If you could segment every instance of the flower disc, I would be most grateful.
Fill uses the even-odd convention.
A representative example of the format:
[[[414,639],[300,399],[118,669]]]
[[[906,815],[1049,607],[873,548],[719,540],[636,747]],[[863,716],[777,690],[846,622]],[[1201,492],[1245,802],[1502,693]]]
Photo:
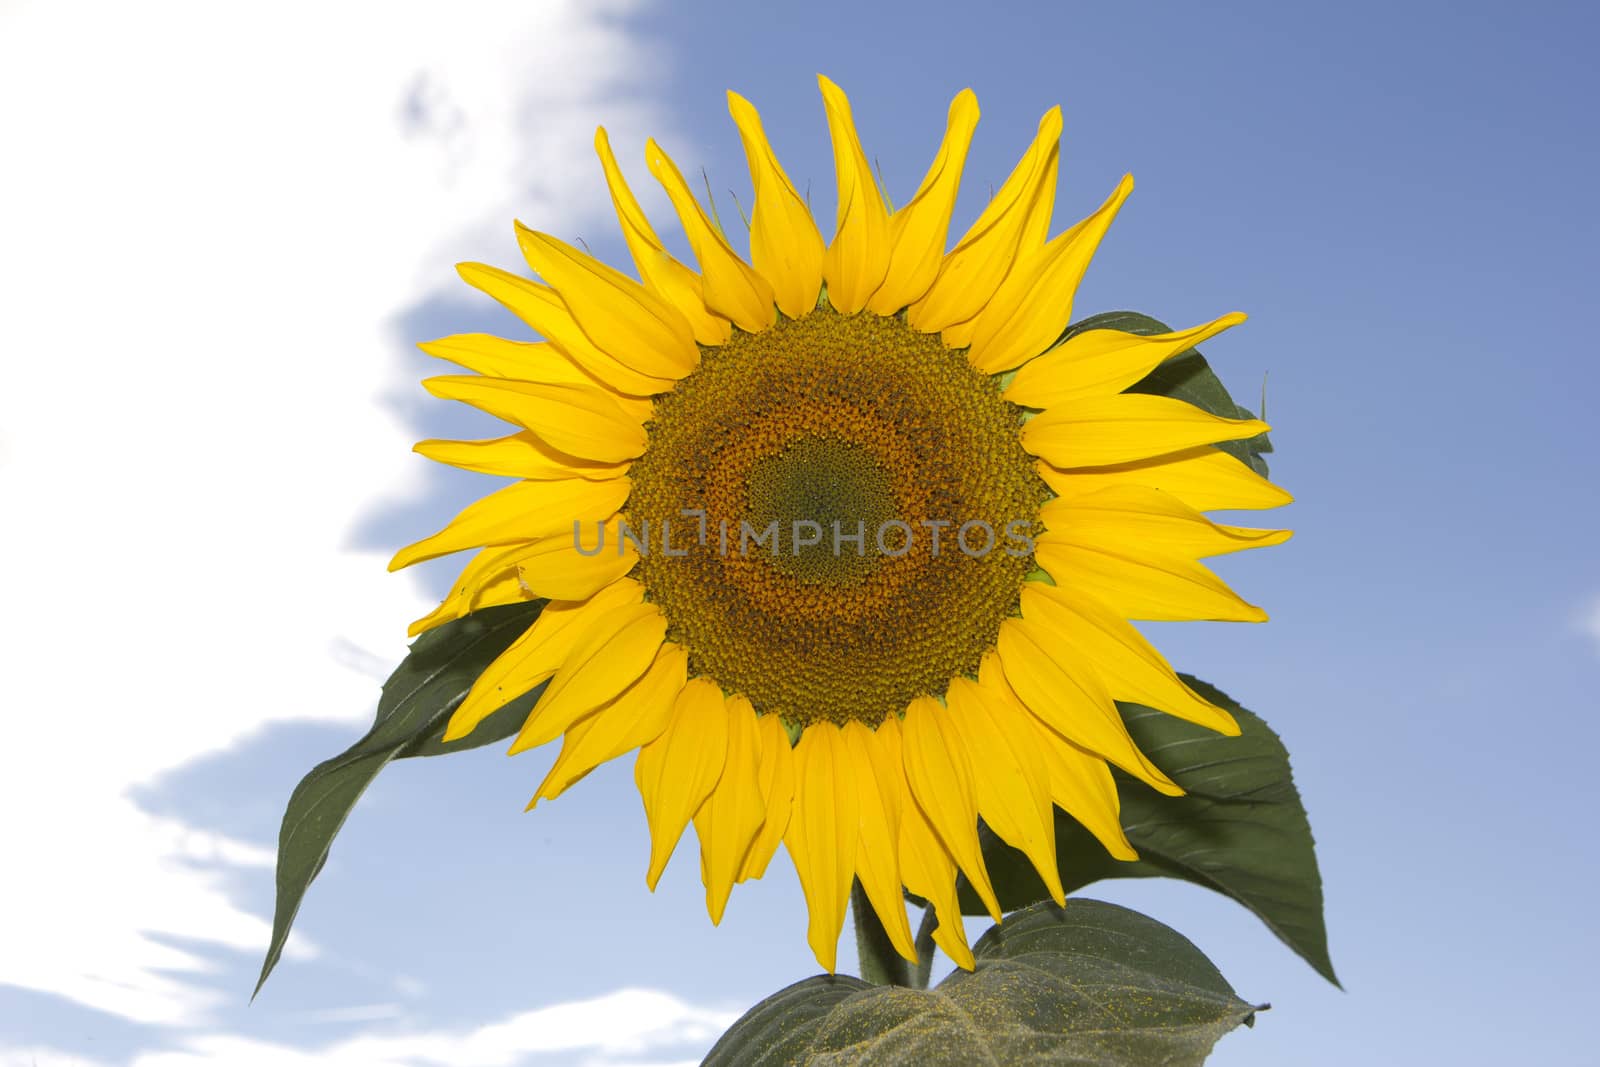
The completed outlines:
[[[856,721],[875,726],[919,696],[941,694],[953,676],[975,674],[983,652],[993,647],[1002,620],[1016,611],[1021,582],[1033,567],[1031,533],[1048,492],[1017,438],[1023,411],[1001,398],[997,384],[933,337],[915,332],[894,316],[841,315],[824,304],[812,313],[706,351],[700,366],[655,404],[646,452],[631,468],[630,524],[654,531],[656,539],[639,561],[642,583],[671,622],[668,636],[690,650],[690,667],[796,724]],[[669,556],[659,532],[670,525],[675,532]]]

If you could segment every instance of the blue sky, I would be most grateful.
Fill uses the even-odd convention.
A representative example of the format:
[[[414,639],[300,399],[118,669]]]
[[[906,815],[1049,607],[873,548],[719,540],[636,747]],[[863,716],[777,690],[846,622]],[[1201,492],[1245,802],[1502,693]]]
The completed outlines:
[[[602,122],[641,192],[644,135],[749,203],[742,154],[721,94],[733,87],[758,104],[789,172],[831,221],[831,160],[814,74],[825,71],[851,93],[863,139],[897,198],[909,195],[936,147],[949,97],[970,84],[984,108],[957,221],[972,217],[1054,103],[1066,113],[1057,229],[1096,207],[1126,170],[1139,182],[1079,292],[1078,315],[1129,306],[1186,326],[1238,308],[1252,316],[1207,353],[1245,403],[1265,389],[1293,542],[1221,561],[1222,573],[1274,616],[1267,626],[1149,626],[1176,666],[1206,677],[1267,718],[1287,741],[1320,848],[1332,953],[1347,991],[1332,990],[1238,906],[1192,886],[1119,882],[1087,891],[1143,910],[1194,939],[1246,997],[1275,1007],[1217,1048],[1216,1065],[1583,1062],[1597,938],[1586,888],[1600,872],[1587,817],[1600,669],[1600,579],[1593,401],[1600,383],[1588,321],[1597,269],[1595,16],[1579,5],[989,4],[810,5],[754,14],[748,5],[478,5],[260,14],[161,4],[146,14],[23,3],[0,7],[0,128],[25,164],[0,176],[6,379],[0,398],[0,490],[13,510],[0,563],[14,735],[0,754],[1,846],[17,865],[0,894],[0,1065],[170,1067],[234,1064],[661,1064],[695,1062],[726,1021],[768,992],[814,971],[791,867],[738,890],[720,929],[707,922],[692,853],[678,858],[653,896],[643,887],[646,835],[628,763],[601,769],[560,801],[521,813],[553,752],[507,759],[494,749],[388,769],[348,822],[298,921],[302,937],[253,1006],[246,1004],[271,912],[271,853],[284,800],[299,775],[358,735],[410,619],[441,591],[456,562],[390,577],[383,561],[483,491],[482,478],[425,469],[410,441],[488,429],[414,384],[434,367],[410,345],[451,331],[511,328],[453,277],[460,258],[516,265],[511,217],[625,261],[588,141]]]

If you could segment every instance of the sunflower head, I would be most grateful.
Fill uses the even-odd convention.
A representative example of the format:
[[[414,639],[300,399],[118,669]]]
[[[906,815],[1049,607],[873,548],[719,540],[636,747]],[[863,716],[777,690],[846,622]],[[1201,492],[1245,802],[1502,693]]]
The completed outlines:
[[[712,919],[719,921],[734,883],[761,875],[781,843],[791,852],[809,905],[811,947],[831,971],[849,890],[858,879],[896,949],[915,958],[902,890],[930,899],[940,919],[934,938],[962,966],[972,966],[954,893],[958,869],[1000,918],[975,835],[979,817],[1030,858],[1059,902],[1052,807],[1082,821],[1115,857],[1135,858],[1120,825],[1112,765],[1169,794],[1180,791],[1127,735],[1114,701],[1135,701],[1234,734],[1231,716],[1188,689],[1129,619],[1265,619],[1199,562],[1203,557],[1283,541],[1288,532],[1217,525],[1202,510],[1275,507],[1290,498],[1215,445],[1265,432],[1258,420],[1220,418],[1172,398],[1125,392],[1165,360],[1243,319],[1233,314],[1191,330],[1147,336],[1106,329],[1066,333],[1077,283],[1133,184],[1125,177],[1091,216],[1050,236],[1061,114],[1048,111],[1020,161],[966,233],[950,246],[948,226],[979,109],[970,90],[952,101],[945,138],[915,196],[893,212],[872,176],[843,92],[820,79],[836,161],[839,213],[829,242],[778,161],[752,104],[728,94],[755,190],[746,259],[695,198],[674,163],[652,140],[645,161],[673,203],[696,267],[670,256],[624,180],[603,129],[595,143],[638,280],[519,223],[517,241],[536,279],[472,263],[460,273],[542,336],[536,343],[460,334],[422,347],[473,372],[430,379],[427,388],[507,420],[516,432],[490,441],[423,441],[417,450],[437,461],[515,479],[395,558],[394,566],[477,547],[451,593],[414,633],[489,605],[545,599],[538,621],[485,670],[451,720],[446,739],[464,737],[498,707],[543,686],[512,752],[562,738],[561,753],[533,799],[554,798],[600,763],[631,752],[652,835],[651,887],[692,820]]]

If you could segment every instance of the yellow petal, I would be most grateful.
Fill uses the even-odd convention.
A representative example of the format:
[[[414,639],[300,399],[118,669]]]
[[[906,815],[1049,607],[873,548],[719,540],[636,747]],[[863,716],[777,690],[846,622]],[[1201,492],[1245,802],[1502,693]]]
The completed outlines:
[[[595,377],[620,393],[642,397],[671,391],[675,380],[640,373],[597,346],[581,328],[563,299],[553,289],[494,267],[476,263],[462,263],[456,268],[464,281],[495,299]]]
[[[434,611],[409,625],[408,635],[413,637],[446,622],[462,617],[480,608],[530,600],[536,597],[522,585],[517,570],[520,562],[535,550],[533,545],[515,545],[510,547],[498,546],[479,552],[462,572],[448,595]]]
[[[603,127],[596,130],[595,144],[625,239],[644,284],[675,307],[689,322],[695,338],[701,345],[716,346],[724,344],[731,335],[731,325],[727,319],[709,310],[703,300],[701,278],[691,270],[666,252],[624,179],[611,150],[606,132]]]
[[[941,840],[967,877],[995,920],[1000,921],[1001,911],[984,864],[977,836],[977,803],[976,788],[968,754],[960,745],[960,738],[950,727],[948,710],[930,697],[917,697],[909,705],[903,721],[903,764],[911,791]]]
[[[1048,534],[1036,542],[1035,561],[1059,585],[1071,585],[1101,601],[1127,619],[1158,621],[1222,621],[1265,622],[1268,617],[1264,610],[1241,599],[1214,572],[1194,560],[1171,554],[1141,553],[1137,547],[1071,544]]]
[[[824,243],[809,209],[781,167],[767,139],[757,110],[743,97],[730,91],[728,95],[730,113],[738,128],[751,175],[755,197],[750,220],[751,265],[772,285],[778,307],[791,318],[799,318],[815,309],[822,284]]]
[[[1014,712],[1004,720],[1020,732],[1021,743],[1036,745],[1047,771],[1052,801],[1090,831],[1115,859],[1137,860],[1138,856],[1126,836],[1120,821],[1120,801],[1113,776],[1104,760],[1082,750],[1029,712],[1007,682],[998,655],[991,653],[980,664],[979,684],[994,700]]]
[[[431,439],[418,442],[413,450],[431,460],[465,470],[492,475],[544,480],[575,478],[602,480],[615,479],[627,471],[626,463],[601,464],[572,457],[553,449],[528,430],[496,439],[463,441]]]
[[[418,344],[418,349],[431,356],[451,362],[488,377],[558,384],[585,385],[604,391],[630,410],[637,408],[648,413],[648,398],[619,392],[586,369],[554,343],[548,341],[520,342],[486,334],[457,334]]]
[[[628,497],[631,485],[625,476],[607,481],[594,481],[580,478],[538,481],[526,480],[512,483],[468,505],[442,531],[398,551],[389,564],[390,571],[468,548],[524,542],[571,531],[573,522],[590,522],[612,516]]]
[[[1058,905],[1065,899],[1058,868],[1048,772],[1030,725],[1023,721],[1023,712],[1000,701],[970,679],[959,677],[952,680],[946,694],[950,723],[971,755],[979,814],[1001,839],[1026,854]]]
[[[1057,467],[1089,467],[1126,463],[1190,449],[1198,445],[1249,438],[1268,431],[1270,427],[1256,419],[1238,420],[1217,417],[1185,402],[1168,397],[1139,394],[1121,394],[1105,397],[1084,397],[1047,410],[1026,422],[1019,435],[1025,449]]]
[[[654,889],[686,825],[712,791],[723,772],[728,740],[728,718],[721,689],[709,678],[699,677],[689,680],[675,700],[668,724],[661,736],[641,749],[635,768],[635,778],[644,806],[651,836],[651,853],[647,875],[648,888]]]
[[[934,941],[959,966],[970,971],[975,967],[975,961],[967,941],[955,885],[956,863],[938,837],[920,805],[909,797],[902,814],[899,847],[903,881],[909,891],[929,901],[934,908],[938,923],[933,933]]]
[[[1142,486],[1124,485],[1053,500],[1040,509],[1040,518],[1050,531],[1045,536],[1051,541],[1094,547],[1102,545],[1115,548],[1136,544],[1142,552],[1183,555],[1188,558],[1203,558],[1283,543],[1292,536],[1292,531],[1219,525],[1167,492]]]
[[[749,332],[758,332],[771,326],[776,318],[773,287],[761,274],[743,261],[711,223],[676,166],[652,139],[647,144],[647,161],[652,172],[664,187],[675,208],[702,273],[703,297],[707,306]]]
[[[571,653],[578,639],[599,621],[610,617],[616,611],[643,602],[644,587],[631,579],[621,578],[586,600],[553,600],[547,603],[536,622],[483,670],[447,725],[443,740],[450,741],[467,736],[483,719],[551,677]]]
[[[976,317],[964,323],[956,324],[946,327],[940,332],[941,340],[947,348],[958,349],[967,347],[971,344],[977,321]]]
[[[782,840],[790,819],[795,786],[795,773],[792,746],[786,729],[778,715],[769,713],[758,717],[757,724],[761,752],[758,779],[764,800],[764,816],[762,826],[739,873],[738,881],[761,878]]]
[[[557,779],[566,777],[565,772],[571,756],[581,744],[594,724],[596,715],[590,714],[571,725],[564,733],[561,748],[556,760],[525,807],[525,811],[532,811],[541,799],[545,798],[548,791],[563,792],[565,787],[557,789],[555,784]],[[573,777],[567,785],[575,784],[582,776]]]
[[[854,876],[854,861],[859,821],[857,789],[854,776],[850,774],[841,731],[828,722],[806,727],[794,751],[796,775],[794,808],[785,837],[808,907],[808,941],[820,965],[831,974],[836,970],[837,945]]]
[[[661,647],[668,622],[655,605],[647,604],[617,609],[595,621],[582,632],[559,669],[554,674],[509,751],[512,755],[551,741],[577,721],[600,707],[645,673]]]
[[[1051,228],[1059,171],[1059,144],[1045,156],[1037,187],[1022,222],[1013,259],[1012,269],[1044,246]]]
[[[944,257],[949,225],[970,143],[980,115],[977,100],[971,89],[963,89],[950,104],[945,137],[938,153],[915,196],[890,217],[890,263],[883,283],[868,301],[867,308],[880,315],[891,315],[923,297],[933,283]]]
[[[1181,795],[1183,791],[1138,749],[1092,665],[1075,663],[1076,650],[1061,643],[1051,629],[1031,619],[1009,618],[1002,622],[998,637],[998,649],[1003,673],[1014,691],[1028,709],[1067,739],[1108,760],[1166,795]],[[1060,660],[1048,650],[1054,648],[1063,650]]]
[[[907,321],[914,329],[931,333],[973,320],[989,301],[1011,269],[1020,250],[1033,251],[1028,245],[1036,238],[1042,245],[1041,217],[1047,228],[1058,159],[1061,118],[1060,108],[1053,108],[1041,119],[1035,139],[1010,176],[945,260],[927,294],[908,308]],[[946,344],[958,348],[947,335]]]
[[[833,145],[838,191],[838,218],[836,232],[823,260],[823,274],[827,282],[829,303],[841,313],[850,314],[861,310],[875,290],[882,284],[890,262],[888,213],[855,130],[849,102],[842,90],[828,78],[818,75]]]
[[[637,372],[653,377],[676,379],[687,375],[699,363],[699,353],[688,320],[668,302],[615,269],[549,235],[527,229],[520,222],[516,224],[517,239],[529,266],[555,289],[582,329],[597,346]]]
[[[1293,501],[1291,494],[1263,478],[1230,454],[1209,446],[1205,446],[1152,460],[1104,467],[1062,470],[1040,461],[1036,464],[1039,473],[1050,489],[1060,497],[1075,497],[1114,486],[1137,485],[1161,490],[1176,496],[1195,510],[1252,510],[1278,507]]]
[[[912,802],[905,780],[903,731],[899,717],[889,715],[871,734],[871,742],[866,748],[879,781],[899,784],[899,788],[884,788],[879,792],[889,821],[897,826],[904,807]]]
[[[520,342],[486,334],[475,333],[452,335],[416,345],[425,354],[451,362],[480,374],[492,377],[526,380],[544,380],[543,376],[553,367],[558,369],[569,361],[559,348],[549,342]]]
[[[714,925],[719,925],[731,890],[764,820],[764,799],[758,776],[760,738],[755,711],[746,698],[736,695],[724,702],[727,721],[727,748],[724,768],[714,790],[694,815],[694,824],[701,846],[708,913]]]
[[[975,321],[970,343],[969,362],[986,373],[993,374],[1013,368],[1046,350],[1057,340],[1070,322],[1074,294],[1100,242],[1134,185],[1131,176],[1125,176],[1117,189],[1093,215],[1017,262]]]
[[[1053,803],[1091,833],[1114,859],[1137,862],[1139,856],[1120,821],[1120,799],[1108,764],[1103,760],[1076,747],[1045,724],[1029,716],[1027,722],[1039,740],[1039,747],[1049,771]]]
[[[905,790],[904,769],[876,758],[872,750],[878,746],[874,733],[858,721],[847,722],[843,731],[848,769],[855,777],[859,801],[859,836],[853,863],[866,895],[897,952],[915,963],[917,956],[912,932],[907,919],[898,854],[902,796]]]
[[[630,416],[614,399],[596,389],[569,385],[554,385],[472,376],[443,376],[426,379],[423,383],[430,393],[443,399],[458,400],[531,431],[556,450],[596,462],[615,463],[631,460],[643,453],[648,439],[639,419]]]
[[[456,363],[487,377],[586,387],[602,391],[632,416],[643,422],[651,415],[651,402],[648,398],[620,393],[591,373],[551,342],[517,342],[483,334],[459,334],[420,344],[419,349],[430,355]]]
[[[687,652],[680,646],[669,642],[660,646],[653,662],[643,675],[585,719],[589,725],[575,743],[565,746],[536,796],[553,800],[599,765],[656,740],[665,729],[677,695],[683,690],[687,676]]]
[[[639,555],[633,544],[623,536],[626,521],[614,518],[569,535],[557,535],[534,543],[518,563],[518,579],[530,595],[562,600],[580,600],[590,596],[629,572],[638,561]]]
[[[1021,265],[1027,262],[1045,246],[1053,212],[1059,165],[1059,149],[1058,145],[1045,157],[1037,186],[1025,211],[1016,222],[1017,232],[1016,243],[998,283],[1003,284]],[[981,310],[964,321],[946,326],[940,336],[947,348],[963,348],[972,344],[979,318]],[[992,293],[984,307],[995,298]]]
[[[1154,647],[1124,619],[1078,589],[1026,581],[1021,594],[1022,617],[1041,623],[1081,656],[1094,664],[1114,699],[1138,703],[1170,713],[1229,736],[1237,736],[1241,730],[1231,714],[1205,700],[1186,685]]]
[[[1110,768],[1104,760],[1080,749],[1038,719],[1025,715],[1025,720],[1039,738],[1039,748],[1048,769],[1053,802],[1092,833],[1114,859],[1134,861],[1139,858],[1120,821],[1120,800]]]
[[[1028,408],[1046,409],[1082,396],[1115,395],[1139,381],[1167,359],[1201,343],[1246,319],[1244,314],[1235,312],[1189,330],[1151,335],[1140,335],[1107,328],[1081,332],[1020,367],[1003,394],[1006,400]]]

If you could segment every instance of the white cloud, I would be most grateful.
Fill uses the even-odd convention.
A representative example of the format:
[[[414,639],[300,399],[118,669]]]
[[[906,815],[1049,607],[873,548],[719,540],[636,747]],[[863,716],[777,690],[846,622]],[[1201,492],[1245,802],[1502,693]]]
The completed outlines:
[[[296,1014],[291,1017],[298,1021],[317,1023],[353,1023],[404,1018],[405,1006],[397,1002],[388,1002],[339,1008],[320,1009]]]
[[[0,1067],[107,1067],[104,1061],[89,1059],[48,1046],[18,1046],[14,1047],[0,1047]]]
[[[658,990],[626,989],[588,1000],[564,1003],[518,1014],[503,1021],[465,1031],[400,1032],[352,1037],[311,1050],[229,1035],[205,1035],[186,1039],[180,1049],[139,1055],[130,1067],[321,1067],[332,1063],[344,1067],[512,1067],[529,1062],[597,1067],[672,1067],[666,1060],[641,1058],[657,1052],[680,1052],[686,1047],[706,1050],[738,1014],[699,1008]]]
[[[130,786],[232,745],[274,720],[363,721],[376,700],[375,678],[404,651],[404,623],[427,607],[411,579],[385,574],[383,556],[348,548],[352,524],[384,494],[404,493],[416,467],[409,435],[378,399],[394,382],[393,318],[436,286],[451,284],[457,256],[511,257],[510,217],[597,224],[608,206],[589,145],[598,119],[635,140],[650,114],[638,87],[651,62],[615,19],[622,7],[575,0],[465,4],[318,4],[307,1],[252,7],[199,3],[8,5],[0,15],[0,135],[8,160],[0,179],[0,359],[0,496],[7,510],[0,543],[7,737],[0,750],[0,852],[11,859],[0,892],[0,979],[142,1022],[201,1025],[210,1002],[183,977],[204,963],[159,935],[259,951],[268,928],[229,900],[220,881],[230,868],[269,863],[264,850],[148,815],[128,799]]]
[[[1600,652],[1600,596],[1596,596],[1590,602],[1580,620],[1580,627],[1595,643],[1596,652]]]

